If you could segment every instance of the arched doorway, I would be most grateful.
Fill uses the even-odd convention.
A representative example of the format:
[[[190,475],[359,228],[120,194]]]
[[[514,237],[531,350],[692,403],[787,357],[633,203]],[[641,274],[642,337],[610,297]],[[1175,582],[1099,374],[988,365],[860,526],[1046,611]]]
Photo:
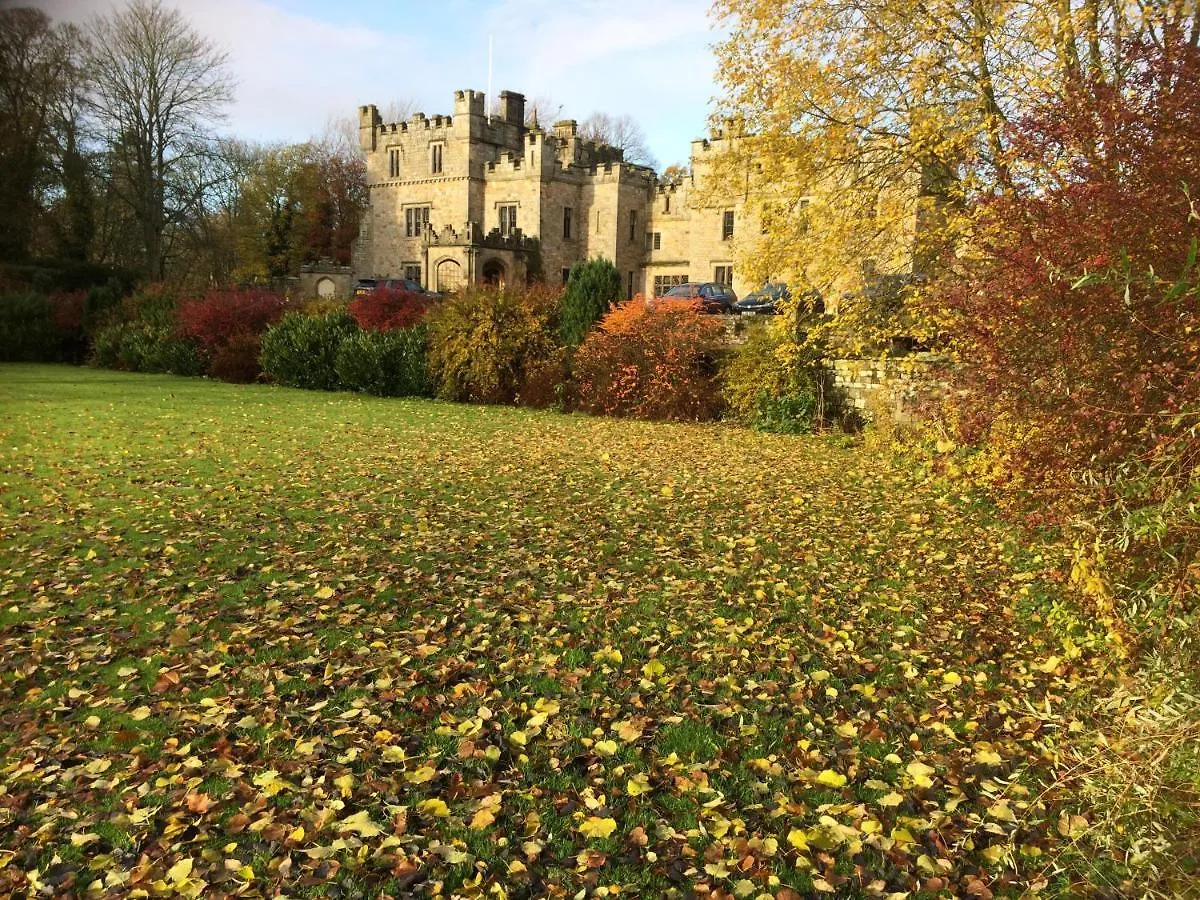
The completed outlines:
[[[448,293],[456,291],[461,288],[463,281],[462,267],[455,259],[445,259],[436,264],[436,285],[435,290],[442,293]]]
[[[506,282],[506,270],[504,264],[500,261],[496,259],[490,259],[484,263],[481,272],[481,281],[485,284],[503,287]]]

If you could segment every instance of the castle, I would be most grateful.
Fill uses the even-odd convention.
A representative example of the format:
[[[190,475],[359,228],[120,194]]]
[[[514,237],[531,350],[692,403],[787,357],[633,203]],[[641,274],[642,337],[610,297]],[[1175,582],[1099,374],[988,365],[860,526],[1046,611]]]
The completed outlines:
[[[744,209],[744,199],[712,191],[712,159],[728,146],[728,136],[692,142],[690,175],[661,183],[653,169],[625,162],[621,150],[580,138],[575,120],[559,121],[548,131],[525,121],[525,97],[515,92],[501,91],[495,114],[488,115],[482,92],[456,91],[452,116],[415,114],[406,122],[384,123],[373,104],[359,109],[360,146],[365,155],[369,198],[353,266],[358,277],[407,277],[443,293],[466,284],[523,281],[537,276],[552,284],[564,281],[572,263],[599,256],[612,261],[621,274],[626,295],[659,293],[675,283],[715,281],[731,285],[740,296],[755,286],[740,281],[734,262],[740,245],[761,230]]]

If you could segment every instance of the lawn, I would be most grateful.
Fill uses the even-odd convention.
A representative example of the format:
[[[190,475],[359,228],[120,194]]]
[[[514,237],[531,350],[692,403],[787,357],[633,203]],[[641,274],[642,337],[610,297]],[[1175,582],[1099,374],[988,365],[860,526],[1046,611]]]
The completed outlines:
[[[431,896],[718,896],[790,898],[827,890],[841,896],[1012,894],[1054,878],[1048,863],[1075,827],[1045,790],[1072,699],[1093,686],[1090,653],[1059,643],[1041,617],[1058,588],[1032,548],[1018,547],[983,507],[832,438],[769,437],[727,427],[652,424],[56,367],[2,366],[0,386],[0,893],[147,895]]]

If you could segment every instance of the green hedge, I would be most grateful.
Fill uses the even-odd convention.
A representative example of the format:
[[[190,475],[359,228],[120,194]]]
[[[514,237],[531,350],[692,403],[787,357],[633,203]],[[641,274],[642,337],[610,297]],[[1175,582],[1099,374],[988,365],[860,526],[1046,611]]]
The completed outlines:
[[[324,315],[308,316],[300,312],[290,312],[263,334],[261,362],[264,375],[281,385],[318,390],[338,390],[344,386],[337,369],[337,357],[343,341],[360,332],[358,325],[346,311],[338,310]]]
[[[428,394],[426,363],[427,329],[421,325],[413,328],[387,332],[364,331],[349,335],[342,341],[335,358],[335,371],[342,386],[348,389],[380,396],[423,396]]]

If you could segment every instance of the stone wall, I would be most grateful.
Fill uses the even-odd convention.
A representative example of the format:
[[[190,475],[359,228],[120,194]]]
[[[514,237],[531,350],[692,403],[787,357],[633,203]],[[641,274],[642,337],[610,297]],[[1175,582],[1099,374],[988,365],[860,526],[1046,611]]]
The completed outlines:
[[[857,409],[869,420],[882,408],[889,409],[896,422],[910,422],[919,417],[921,403],[948,390],[948,360],[939,354],[918,353],[902,357],[879,359],[840,359],[831,361],[835,385],[844,395],[849,405]]]
[[[351,267],[342,267],[329,264],[316,264],[302,266],[299,277],[299,293],[302,298],[346,299],[351,296],[355,279]]]

